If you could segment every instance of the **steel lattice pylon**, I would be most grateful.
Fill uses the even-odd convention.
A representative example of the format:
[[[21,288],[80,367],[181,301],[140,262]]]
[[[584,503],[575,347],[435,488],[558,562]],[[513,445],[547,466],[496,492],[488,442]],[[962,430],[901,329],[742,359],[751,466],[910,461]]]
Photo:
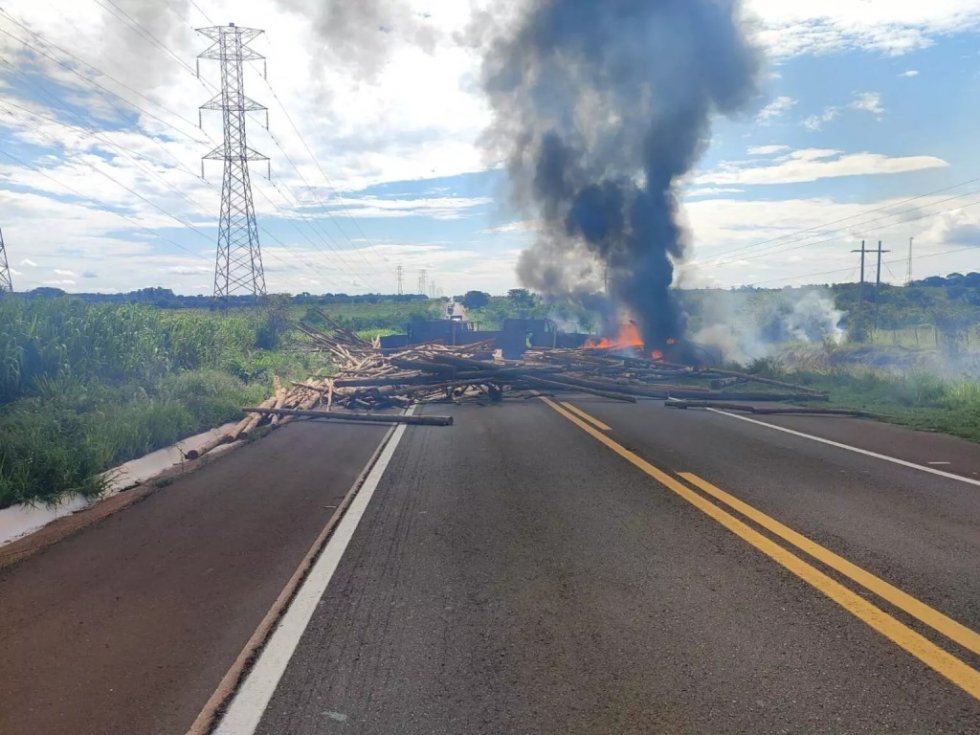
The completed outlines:
[[[262,30],[243,28],[230,24],[197,30],[215,42],[197,58],[220,60],[221,70],[221,90],[200,109],[221,110],[223,117],[223,144],[203,157],[208,160],[223,160],[224,167],[221,208],[215,270],[214,297],[225,300],[236,293],[266,294],[266,288],[251,188],[248,161],[270,159],[248,147],[246,141],[246,112],[267,109],[244,95],[243,61],[264,60],[262,56],[247,45],[261,34]]]
[[[0,228],[0,293],[13,291],[12,283],[2,231]]]

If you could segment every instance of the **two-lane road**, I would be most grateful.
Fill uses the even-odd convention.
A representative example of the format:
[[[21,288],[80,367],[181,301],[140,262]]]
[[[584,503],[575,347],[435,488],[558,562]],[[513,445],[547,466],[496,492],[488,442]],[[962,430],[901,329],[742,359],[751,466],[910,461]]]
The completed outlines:
[[[454,415],[454,427],[406,427],[395,432],[219,726],[218,735],[593,733],[976,733],[980,710],[980,447],[950,438],[849,419],[781,418],[760,422],[707,411],[679,411],[651,401],[628,405],[582,396],[420,409]],[[163,489],[149,499],[0,574],[0,732],[88,734],[185,733],[385,432],[378,428],[297,423]]]
[[[330,733],[971,733],[980,721],[980,637],[980,486],[716,413],[672,410],[653,403],[625,405],[585,398],[454,409],[454,429],[406,432],[381,478],[377,490],[255,731],[267,735]],[[970,474],[980,455],[970,444],[898,431],[907,441],[931,441]],[[809,428],[826,433],[834,428],[810,419]]]

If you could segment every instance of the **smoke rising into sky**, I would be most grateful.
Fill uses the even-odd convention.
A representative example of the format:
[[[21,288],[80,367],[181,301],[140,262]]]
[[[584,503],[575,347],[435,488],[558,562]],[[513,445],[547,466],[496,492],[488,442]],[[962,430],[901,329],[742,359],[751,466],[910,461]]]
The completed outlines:
[[[756,97],[761,55],[744,33],[739,0],[531,0],[515,25],[492,42],[484,60],[483,83],[493,111],[493,121],[483,140],[491,152],[505,159],[515,201],[544,223],[539,238],[521,257],[517,272],[524,285],[554,295],[593,293],[607,280],[610,296],[639,320],[647,347],[660,347],[683,331],[683,317],[670,293],[674,264],[685,256],[686,238],[675,190],[678,180],[692,168],[709,142],[711,115],[737,113]]]

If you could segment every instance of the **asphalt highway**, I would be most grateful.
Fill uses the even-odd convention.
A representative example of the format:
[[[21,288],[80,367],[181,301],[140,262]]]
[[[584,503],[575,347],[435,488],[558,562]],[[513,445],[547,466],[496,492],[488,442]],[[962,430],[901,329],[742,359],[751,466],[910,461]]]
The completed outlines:
[[[0,735],[167,735],[186,731],[285,584],[386,431],[378,427],[294,423],[165,486],[142,501],[0,573]]]
[[[291,640],[291,608],[217,728],[220,735],[680,733],[976,733],[980,713],[980,447],[954,439],[856,420],[788,417],[750,421],[716,412],[668,409],[655,402],[624,404],[586,397],[506,401],[496,406],[428,406],[424,412],[454,415],[454,427],[407,427],[395,434],[294,602],[296,610],[319,577],[324,582]],[[295,423],[0,574],[0,733],[185,733],[327,517],[384,436],[382,428]]]
[[[582,398],[570,404],[538,402],[454,409],[455,427],[406,432],[256,731],[264,735],[366,733],[973,733],[979,725],[980,590],[980,487],[719,414]],[[954,440],[885,427],[891,437],[976,465],[978,451]],[[794,425],[833,434],[825,418]],[[722,490],[744,513],[700,488]],[[902,454],[902,441],[891,441],[892,453]],[[879,426],[864,423],[862,433],[872,435]]]

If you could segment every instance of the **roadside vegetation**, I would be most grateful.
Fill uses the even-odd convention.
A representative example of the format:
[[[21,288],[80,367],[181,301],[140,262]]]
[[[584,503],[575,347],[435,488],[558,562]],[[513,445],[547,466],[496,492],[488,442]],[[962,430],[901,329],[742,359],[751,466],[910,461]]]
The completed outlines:
[[[922,430],[945,433],[980,443],[980,383],[974,378],[960,378],[944,377],[934,371],[917,368],[902,371],[852,363],[818,369],[792,367],[775,357],[755,361],[747,367],[749,372],[772,378],[795,381],[828,393],[831,402],[816,405],[862,411],[882,420]]]
[[[314,369],[313,356],[293,349],[288,301],[222,315],[201,310],[168,311],[137,304],[88,304],[70,297],[28,298],[9,296],[0,299],[0,507],[24,501],[50,502],[71,491],[92,495],[104,490],[98,473],[114,465],[241,416],[241,407],[269,395],[275,375],[285,379],[304,376]]]
[[[129,294],[68,296],[51,289],[38,289],[31,294],[0,297],[0,508],[22,501],[49,502],[70,491],[97,495],[103,488],[100,471],[239,416],[243,405],[263,400],[272,391],[274,376],[286,381],[331,369],[322,356],[304,351],[294,324],[302,319],[320,327],[318,309],[367,338],[401,332],[412,319],[441,318],[447,301],[416,295],[397,296],[328,294],[273,298],[262,304],[242,296],[227,313],[213,311],[206,298],[177,296],[165,289],[145,289]],[[773,345],[764,358],[741,362],[754,372],[804,383],[830,392],[833,405],[867,411],[885,420],[980,441],[980,273],[925,279],[906,287],[882,286],[875,330],[870,288],[862,311],[856,283],[821,287],[840,327],[836,340],[793,341],[768,328],[758,332]],[[507,318],[553,318],[568,332],[600,329],[600,313],[586,304],[546,300],[521,288],[500,297],[474,290],[454,297],[481,329],[499,329]],[[776,316],[799,302],[800,289],[746,289],[679,292],[692,333],[732,314],[761,313]]]

